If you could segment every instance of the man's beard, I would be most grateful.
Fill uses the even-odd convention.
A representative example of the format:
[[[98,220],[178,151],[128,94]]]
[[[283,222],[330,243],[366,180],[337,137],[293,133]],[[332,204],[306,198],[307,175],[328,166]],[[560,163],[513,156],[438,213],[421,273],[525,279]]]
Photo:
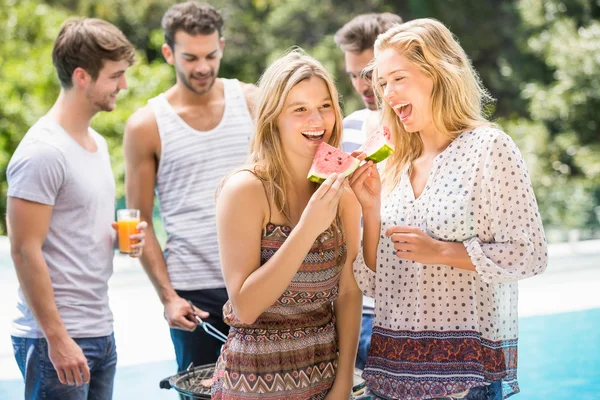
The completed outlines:
[[[366,107],[371,110],[376,110],[377,108],[377,104],[375,100],[374,90],[370,90],[362,93],[361,94],[362,99]],[[368,102],[363,98],[366,97],[373,97],[373,102]]]
[[[110,112],[114,110],[115,106],[114,104],[108,103],[98,103],[97,105],[100,109],[100,111],[105,112]]]
[[[214,71],[215,70],[211,70],[210,74],[208,75],[209,79],[206,85],[201,88],[202,89],[197,89],[192,83],[191,79],[194,75],[190,75],[188,79],[183,73],[177,72],[182,83],[191,91],[199,95],[203,95],[209,92],[216,81],[216,77]]]
[[[97,110],[97,112],[109,112],[114,110],[116,106],[116,101],[111,98],[112,94],[116,96],[119,93],[117,92],[105,96],[105,97],[99,100],[94,100],[92,95],[88,93],[88,98]]]
[[[112,99],[108,98],[101,102],[96,103],[96,106],[101,110],[99,111],[109,112],[114,110],[116,105],[116,104]]]

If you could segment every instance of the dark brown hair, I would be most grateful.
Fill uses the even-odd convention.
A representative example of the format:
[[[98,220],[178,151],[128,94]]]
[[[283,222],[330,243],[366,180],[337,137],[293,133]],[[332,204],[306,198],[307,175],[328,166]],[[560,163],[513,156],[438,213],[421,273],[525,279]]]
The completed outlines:
[[[68,89],[72,87],[72,75],[75,69],[79,67],[84,69],[94,80],[98,78],[99,73],[103,66],[105,60],[116,61],[127,60],[131,66],[135,59],[135,49],[125,36],[117,27],[106,21],[94,18],[72,18],[64,22],[55,41],[52,53],[52,59],[57,72],[60,83],[63,88]]]
[[[201,3],[194,1],[189,1],[174,5],[165,13],[162,19],[161,24],[164,34],[166,43],[174,50],[175,34],[180,30],[190,35],[209,35],[218,30],[219,36],[222,37],[223,20],[221,15],[218,10],[206,3]]]
[[[394,13],[378,13],[362,14],[355,17],[336,32],[334,39],[337,46],[344,52],[361,53],[368,49],[373,49],[373,47],[378,35],[386,31],[395,24],[399,24],[403,22],[402,18]]]

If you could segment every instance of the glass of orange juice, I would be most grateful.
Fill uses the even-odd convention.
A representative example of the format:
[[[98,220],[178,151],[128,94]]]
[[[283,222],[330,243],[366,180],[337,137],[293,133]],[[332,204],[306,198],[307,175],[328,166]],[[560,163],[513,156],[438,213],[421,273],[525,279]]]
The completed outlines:
[[[133,254],[137,252],[137,249],[132,249],[131,246],[134,242],[128,236],[139,233],[136,226],[140,223],[140,211],[137,209],[121,209],[117,211],[117,215],[118,237],[120,254]]]

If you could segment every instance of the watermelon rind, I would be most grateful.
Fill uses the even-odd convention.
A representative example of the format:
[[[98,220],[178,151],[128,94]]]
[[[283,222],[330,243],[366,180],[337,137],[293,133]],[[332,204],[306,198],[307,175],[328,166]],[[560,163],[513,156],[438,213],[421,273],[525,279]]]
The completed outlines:
[[[319,184],[325,181],[326,179],[326,177],[324,177],[317,175],[314,171],[311,175],[309,172],[308,180],[315,183]]]
[[[374,162],[372,163],[376,163],[380,162],[384,160],[391,155],[394,151],[394,149],[387,144],[382,145],[378,150],[371,154],[366,157],[365,160],[370,160]]]
[[[391,132],[387,126],[381,125],[373,134],[373,135],[366,140],[361,149],[366,155],[365,160],[370,161],[374,163],[378,163],[384,160],[394,152],[394,145],[391,139]]]
[[[312,167],[310,171],[309,170],[308,180],[315,183],[320,184],[326,180],[329,175],[321,174]],[[360,163],[359,159],[355,159],[348,167],[345,171],[341,171],[337,173],[343,173],[346,177],[352,174],[358,167]]]

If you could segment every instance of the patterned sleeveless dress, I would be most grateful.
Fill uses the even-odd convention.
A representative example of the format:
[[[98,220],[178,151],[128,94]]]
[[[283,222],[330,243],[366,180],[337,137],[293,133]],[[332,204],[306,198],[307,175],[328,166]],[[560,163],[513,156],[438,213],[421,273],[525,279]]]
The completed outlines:
[[[341,231],[332,225],[318,237],[286,291],[251,325],[242,324],[235,316],[230,301],[223,308],[225,322],[232,328],[217,363],[212,389],[212,399],[226,400],[264,399],[277,400],[316,400],[323,399],[333,384],[337,368],[337,337],[332,303],[338,296],[340,277],[346,257],[346,247]],[[269,223],[264,229],[261,242],[261,265],[267,262],[284,243],[291,231],[291,227]]]

